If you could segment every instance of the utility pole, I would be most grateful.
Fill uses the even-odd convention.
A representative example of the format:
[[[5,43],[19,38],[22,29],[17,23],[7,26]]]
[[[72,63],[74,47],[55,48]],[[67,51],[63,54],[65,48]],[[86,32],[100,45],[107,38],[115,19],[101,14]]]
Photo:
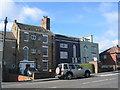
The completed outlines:
[[[3,50],[2,63],[2,82],[4,78],[3,74],[4,76],[5,74],[4,75],[5,65],[5,45],[6,33],[6,29],[8,21],[7,20],[7,16],[4,21],[5,26],[4,27],[3,42]]]

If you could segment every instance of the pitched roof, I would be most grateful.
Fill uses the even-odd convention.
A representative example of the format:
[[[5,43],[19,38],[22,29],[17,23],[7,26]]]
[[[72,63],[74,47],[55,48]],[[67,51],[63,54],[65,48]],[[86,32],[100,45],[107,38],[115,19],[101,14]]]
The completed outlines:
[[[22,29],[28,31],[26,30],[30,31],[28,30],[32,31],[36,31],[41,32],[41,31],[45,33],[47,33],[54,34],[52,32],[43,28],[43,27],[31,25],[19,23],[17,21],[16,23],[20,29]]]
[[[57,34],[55,34],[55,36],[59,36],[60,37],[73,39],[79,40],[81,38],[79,38],[68,36]]]
[[[117,44],[117,46],[112,47],[100,53],[100,54],[107,53],[120,53],[120,48]]]
[[[13,40],[15,40],[15,38],[12,32],[6,32],[6,39]],[[0,31],[0,39],[3,39],[4,32],[2,31]]]

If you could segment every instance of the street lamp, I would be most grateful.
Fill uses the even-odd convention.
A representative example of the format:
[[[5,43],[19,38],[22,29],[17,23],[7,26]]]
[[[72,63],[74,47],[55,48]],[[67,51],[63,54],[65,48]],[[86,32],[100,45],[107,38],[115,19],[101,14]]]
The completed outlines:
[[[4,68],[5,62],[5,43],[6,33],[6,29],[8,21],[7,20],[7,16],[4,21],[5,27],[4,25],[4,29],[3,42],[3,50],[2,63],[2,73],[1,71],[2,75],[1,78],[2,76],[2,81],[3,79],[3,74],[4,70],[5,66]]]

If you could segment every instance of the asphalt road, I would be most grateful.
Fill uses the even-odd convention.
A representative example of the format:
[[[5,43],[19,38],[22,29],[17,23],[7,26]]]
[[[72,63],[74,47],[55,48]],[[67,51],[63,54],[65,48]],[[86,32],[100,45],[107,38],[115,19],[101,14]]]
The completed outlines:
[[[28,82],[8,82],[10,83],[6,82],[2,83],[2,88],[118,88],[118,77],[119,73],[111,72],[107,73],[103,73],[92,75],[91,77],[87,78],[83,78],[68,80],[63,80],[53,79],[46,81],[48,80],[44,81],[39,80]]]

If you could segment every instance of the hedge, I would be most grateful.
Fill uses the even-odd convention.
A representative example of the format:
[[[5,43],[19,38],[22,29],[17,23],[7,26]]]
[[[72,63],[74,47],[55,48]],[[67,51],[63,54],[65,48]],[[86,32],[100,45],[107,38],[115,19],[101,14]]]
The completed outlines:
[[[85,68],[89,68],[92,74],[93,73],[95,72],[94,69],[95,71],[94,66],[94,65],[90,63],[82,63],[79,65]]]

